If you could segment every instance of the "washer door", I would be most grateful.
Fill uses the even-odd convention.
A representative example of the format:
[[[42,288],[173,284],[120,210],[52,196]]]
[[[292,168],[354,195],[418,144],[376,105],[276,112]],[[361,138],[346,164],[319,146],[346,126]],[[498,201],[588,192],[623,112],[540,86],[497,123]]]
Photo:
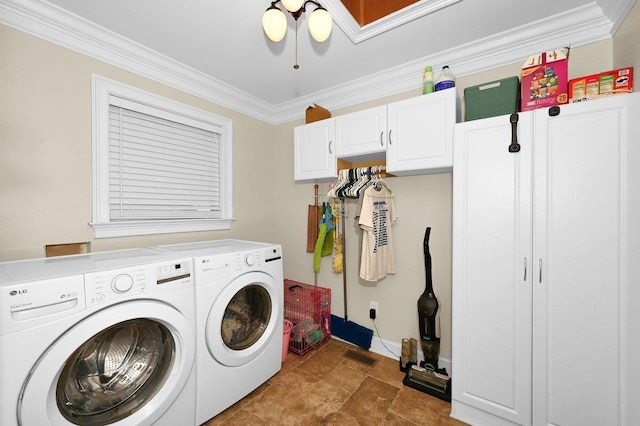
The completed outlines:
[[[81,425],[86,426],[115,424],[120,425],[152,425],[180,394],[191,372],[194,361],[195,343],[192,328],[182,314],[165,304],[148,301],[137,301],[111,306],[81,321],[55,341],[39,359],[23,387],[18,411],[21,424]]]
[[[212,356],[220,363],[227,366],[238,366],[246,364],[260,355],[269,344],[278,331],[277,327],[278,321],[282,322],[281,308],[278,303],[277,286],[275,280],[267,274],[259,272],[250,272],[236,278],[226,285],[214,302],[209,313],[205,329],[207,346]]]

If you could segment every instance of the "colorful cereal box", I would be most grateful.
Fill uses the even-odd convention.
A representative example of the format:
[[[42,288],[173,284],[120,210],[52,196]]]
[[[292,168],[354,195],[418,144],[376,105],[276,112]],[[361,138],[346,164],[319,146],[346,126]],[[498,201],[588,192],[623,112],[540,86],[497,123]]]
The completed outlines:
[[[525,111],[567,103],[568,101],[568,64],[569,48],[557,49],[530,56],[523,65],[521,73],[521,111]]]

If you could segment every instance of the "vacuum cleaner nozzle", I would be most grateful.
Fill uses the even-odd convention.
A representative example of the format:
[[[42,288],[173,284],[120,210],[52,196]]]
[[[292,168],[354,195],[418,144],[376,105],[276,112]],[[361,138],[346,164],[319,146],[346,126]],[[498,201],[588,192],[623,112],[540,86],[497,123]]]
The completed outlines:
[[[449,376],[441,373],[423,368],[413,364],[408,371],[403,382],[403,384],[410,387],[446,401],[451,401],[451,380]]]

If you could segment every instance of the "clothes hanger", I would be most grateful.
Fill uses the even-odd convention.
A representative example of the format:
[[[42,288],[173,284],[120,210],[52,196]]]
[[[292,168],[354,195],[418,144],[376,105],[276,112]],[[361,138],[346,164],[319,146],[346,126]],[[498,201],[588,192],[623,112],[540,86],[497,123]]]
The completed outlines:
[[[379,191],[383,187],[389,191],[389,193],[393,193],[392,192],[390,188],[383,178],[382,179],[383,166],[377,166],[377,175],[376,173],[377,178],[376,182],[377,188]]]
[[[349,197],[349,191],[356,179],[355,173],[355,169],[351,168],[352,169],[346,169],[347,171],[348,181],[347,183],[341,190],[337,191],[340,197]]]
[[[327,196],[331,198],[339,198],[338,191],[345,185],[346,181],[345,171],[346,170],[342,169],[338,171],[338,178],[331,189],[330,190]]]
[[[353,179],[352,183],[348,189],[347,194],[350,198],[354,198],[356,196],[356,192],[357,188],[360,184],[361,175],[360,174],[360,168],[354,168],[353,170],[352,168],[353,174]]]
[[[362,191],[370,184],[371,180],[371,167],[364,167],[360,169],[361,178],[358,185],[354,192],[354,197],[359,198]]]

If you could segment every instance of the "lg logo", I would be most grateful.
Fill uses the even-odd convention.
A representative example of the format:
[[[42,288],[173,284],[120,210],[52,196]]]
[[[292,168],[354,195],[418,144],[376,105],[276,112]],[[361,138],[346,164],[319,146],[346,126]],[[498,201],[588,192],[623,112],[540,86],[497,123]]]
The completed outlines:
[[[27,289],[22,289],[20,290],[14,290],[10,292],[10,296],[15,296],[21,294],[25,294],[27,293]]]

